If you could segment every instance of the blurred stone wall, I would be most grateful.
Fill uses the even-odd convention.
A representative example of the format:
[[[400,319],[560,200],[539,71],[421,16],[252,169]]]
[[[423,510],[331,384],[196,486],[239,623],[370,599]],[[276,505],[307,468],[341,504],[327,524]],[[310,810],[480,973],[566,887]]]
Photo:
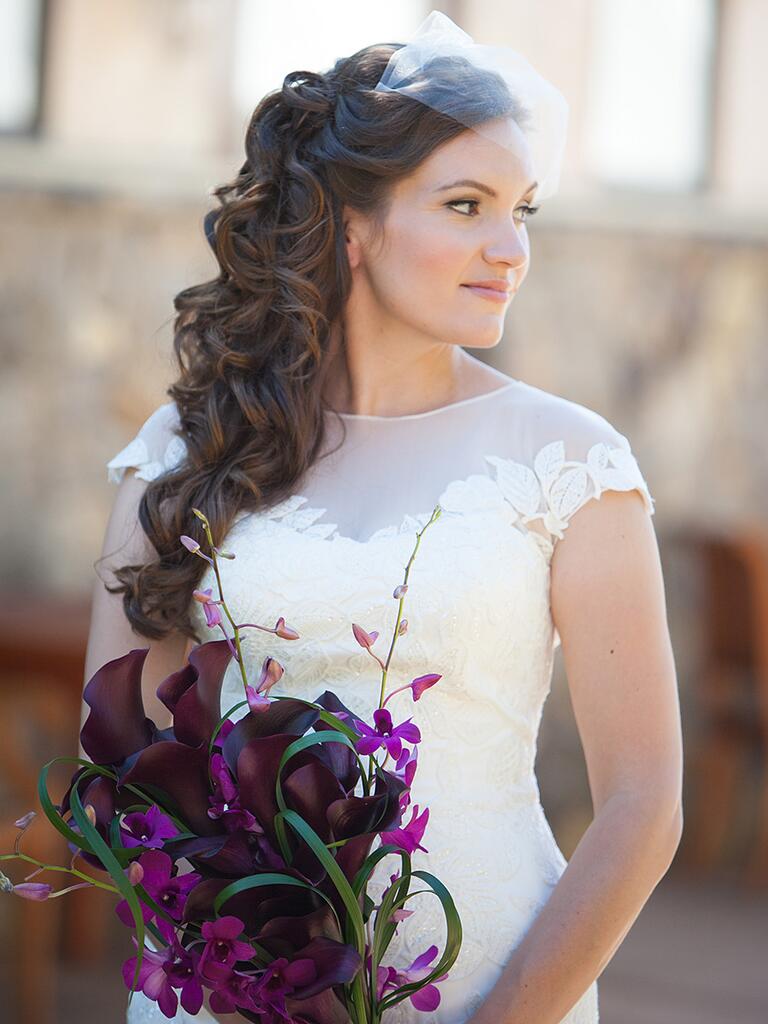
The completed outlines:
[[[242,161],[243,118],[230,101],[235,1],[62,0],[49,6],[44,99],[39,138],[3,138],[0,168],[0,502],[0,570],[6,588],[88,595],[113,495],[104,466],[160,402],[175,374],[172,347],[173,297],[179,290],[215,276],[216,267],[202,231],[202,215],[214,205],[206,190],[234,176]],[[478,39],[509,42],[567,94],[572,111],[560,193],[531,221],[532,268],[507,317],[507,337],[492,352],[472,351],[512,375],[601,412],[628,438],[656,501],[655,525],[661,549],[685,722],[695,726],[700,586],[674,540],[694,527],[730,531],[767,520],[768,464],[764,437],[768,386],[768,189],[768,143],[755,129],[754,100],[768,74],[763,48],[768,11],[762,0],[730,0],[721,6],[710,179],[701,195],[617,195],[587,179],[582,150],[595,0],[551,0],[551,16],[543,20],[538,0],[456,0],[447,11]],[[540,737],[539,775],[545,804],[567,856],[590,818],[585,772],[559,659]]]

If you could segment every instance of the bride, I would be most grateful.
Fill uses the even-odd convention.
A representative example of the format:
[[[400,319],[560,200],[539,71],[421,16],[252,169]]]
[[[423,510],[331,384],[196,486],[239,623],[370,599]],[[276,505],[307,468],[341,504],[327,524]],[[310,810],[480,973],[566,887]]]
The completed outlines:
[[[352,621],[387,635],[396,614],[392,596],[419,530],[439,501],[444,513],[424,536],[408,587],[408,627],[394,669],[398,679],[440,672],[429,699],[398,707],[423,733],[411,802],[430,809],[429,823],[413,865],[434,872],[452,893],[464,927],[461,951],[429,1013],[404,999],[385,1016],[385,1024],[595,1024],[598,1020],[597,981],[673,859],[681,834],[681,738],[677,689],[650,493],[626,437],[597,412],[492,369],[464,349],[492,349],[503,336],[505,314],[530,270],[529,219],[556,184],[564,134],[563,98],[512,50],[477,46],[445,16],[433,12],[410,44],[371,45],[320,73],[294,72],[258,105],[247,130],[245,162],[234,182],[217,190],[221,206],[206,224],[219,276],[175,296],[178,378],[133,440],[109,462],[110,478],[119,484],[102,551],[110,576],[96,583],[85,677],[135,646],[150,646],[143,679],[145,711],[163,729],[171,716],[153,692],[161,680],[181,666],[193,643],[216,639],[191,591],[216,585],[205,563],[180,547],[179,534],[198,536],[192,506],[206,512],[218,542],[237,556],[220,562],[224,593],[239,622],[273,622],[282,614],[301,636],[289,645],[259,630],[244,630],[243,656],[250,678],[269,653],[286,668],[274,692],[314,699],[329,685],[360,718],[376,705],[377,679],[351,632]],[[542,811],[534,768],[538,727],[560,644],[588,772],[595,817],[567,863]],[[445,937],[442,910],[418,895],[382,961],[401,969]],[[159,1024],[165,1017],[147,989],[134,993],[126,1021]],[[215,1013],[207,993],[198,1013],[178,1005],[176,1021],[244,1019]],[[223,682],[223,711],[243,696],[234,661]],[[386,858],[368,888],[376,900],[394,869]]]

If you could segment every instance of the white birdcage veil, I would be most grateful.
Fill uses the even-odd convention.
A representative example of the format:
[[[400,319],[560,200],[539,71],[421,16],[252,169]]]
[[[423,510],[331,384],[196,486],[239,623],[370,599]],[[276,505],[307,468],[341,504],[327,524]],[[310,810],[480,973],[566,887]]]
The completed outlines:
[[[434,9],[420,25],[411,40],[394,52],[373,91],[383,93],[399,93],[454,118],[477,132],[499,141],[498,135],[492,132],[488,122],[496,117],[511,117],[522,133],[529,148],[535,178],[539,183],[534,199],[539,201],[557,192],[567,132],[568,104],[560,91],[536,71],[523,55],[508,47],[477,44],[445,14]],[[473,103],[473,89],[477,94],[477,104]]]

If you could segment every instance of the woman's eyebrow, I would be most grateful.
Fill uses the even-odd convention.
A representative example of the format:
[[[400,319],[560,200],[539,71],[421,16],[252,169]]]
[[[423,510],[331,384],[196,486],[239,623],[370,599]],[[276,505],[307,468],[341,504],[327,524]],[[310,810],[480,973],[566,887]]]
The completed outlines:
[[[482,192],[494,198],[498,197],[496,191],[483,183],[473,179],[461,179],[451,183],[440,186],[433,191],[438,192],[444,191],[461,186],[465,187],[473,187]],[[533,182],[523,195],[526,195],[538,186],[538,182]]]

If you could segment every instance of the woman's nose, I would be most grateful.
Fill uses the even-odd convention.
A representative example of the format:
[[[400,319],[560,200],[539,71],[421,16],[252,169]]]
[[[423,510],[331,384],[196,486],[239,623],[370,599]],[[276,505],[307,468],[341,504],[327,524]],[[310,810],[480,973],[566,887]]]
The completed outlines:
[[[486,259],[492,262],[504,261],[514,268],[522,268],[528,263],[530,256],[530,245],[527,231],[524,225],[512,224],[505,226],[503,231],[498,232],[485,248]]]

